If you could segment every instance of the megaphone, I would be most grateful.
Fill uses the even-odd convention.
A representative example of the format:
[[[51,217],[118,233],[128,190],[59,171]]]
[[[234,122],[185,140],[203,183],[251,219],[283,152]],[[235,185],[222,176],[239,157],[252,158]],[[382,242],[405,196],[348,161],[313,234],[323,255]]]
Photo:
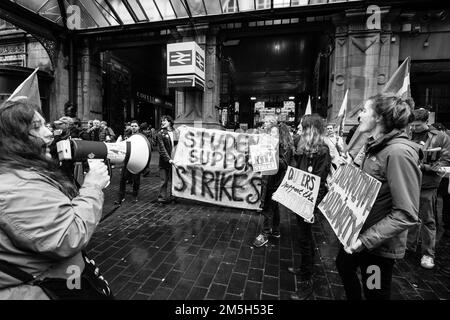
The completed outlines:
[[[142,134],[136,133],[124,141],[115,143],[107,143],[94,141],[76,140],[63,140],[56,143],[57,147],[58,157],[60,161],[84,162],[94,159],[99,159],[108,160],[112,164],[124,164],[129,171],[134,174],[138,174],[145,170],[151,160],[151,146],[147,138]]]

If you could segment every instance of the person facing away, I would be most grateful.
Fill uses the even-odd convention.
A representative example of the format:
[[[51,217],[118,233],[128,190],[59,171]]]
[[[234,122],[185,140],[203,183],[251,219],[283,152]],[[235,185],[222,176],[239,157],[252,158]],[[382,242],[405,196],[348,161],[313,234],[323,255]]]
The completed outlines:
[[[173,127],[173,118],[167,115],[162,117],[161,118],[161,128],[157,134],[158,148],[160,156],[159,159],[159,171],[161,183],[160,189],[157,201],[160,203],[165,204],[171,202],[175,200],[172,194],[172,166],[174,166],[173,157],[174,149],[177,142],[174,135],[175,131]]]
[[[366,299],[375,300],[390,300],[393,268],[396,260],[404,258],[408,229],[417,223],[419,206],[421,175],[419,164],[419,148],[417,144],[410,141],[405,129],[412,117],[412,107],[414,103],[411,99],[404,100],[395,94],[383,93],[369,98],[365,103],[360,115],[360,125],[359,130],[363,133],[368,133],[369,137],[360,169],[382,183],[381,187],[356,241],[344,249],[342,245],[336,259],[337,269],[342,280],[346,294],[347,299],[354,300],[362,300],[361,285]],[[377,266],[377,271],[378,286],[372,286],[373,282],[367,280],[373,273],[372,266]],[[356,272],[360,268],[361,280]]]
[[[25,99],[13,102],[6,102],[0,108],[0,265],[9,267],[0,271],[0,300],[9,299],[50,299],[37,282],[48,277],[57,280],[64,285],[58,288],[66,293],[68,298],[84,299],[92,295],[94,290],[89,283],[82,283],[81,290],[67,290],[67,280],[73,273],[67,273],[69,267],[75,267],[83,273],[87,270],[87,261],[81,252],[88,244],[101,218],[104,197],[103,190],[110,181],[106,166],[102,163],[96,163],[91,166],[79,191],[59,168],[57,163],[51,159],[49,147],[53,138],[38,107],[30,104]],[[22,277],[5,271],[13,269],[37,278],[30,282],[25,282]]]
[[[421,241],[421,265],[423,268],[430,269],[434,268],[436,236],[437,198],[437,193],[441,180],[445,173],[441,168],[450,165],[450,139],[446,134],[428,125],[429,112],[424,107],[413,111],[414,119],[410,126],[411,130],[411,140],[422,146],[424,157],[420,164],[420,168],[422,172],[422,180],[420,196],[419,214],[420,222],[415,226],[409,229],[407,245],[409,251],[416,251],[420,235]]]
[[[264,197],[261,202],[262,213],[264,217],[263,230],[256,238],[252,244],[256,247],[260,247],[267,243],[270,235],[276,238],[280,238],[280,211],[278,202],[272,200],[272,196],[278,188],[283,179],[293,154],[293,140],[288,126],[284,123],[280,123],[276,134],[279,138],[279,142],[278,146],[279,150],[278,165],[278,170],[275,174],[267,176],[263,176],[262,193],[262,197]]]
[[[138,202],[138,197],[140,186],[140,173],[134,174],[129,171],[125,165],[121,168],[121,176],[119,184],[119,188],[118,199],[113,203],[120,206],[125,200],[126,187],[127,181],[131,180],[133,192],[132,191],[133,198],[133,202]],[[137,121],[133,120],[130,125],[130,129],[125,132],[125,140],[126,140],[133,135],[139,133],[139,125]]]
[[[303,116],[301,121],[300,136],[292,164],[296,168],[320,177],[320,182],[318,195],[314,209],[314,216],[318,214],[317,205],[321,202],[327,191],[326,180],[331,168],[331,158],[328,146],[324,141],[324,120],[317,114]],[[311,296],[313,292],[313,263],[315,246],[312,234],[312,225],[315,220],[307,221],[299,215],[296,216],[299,230],[300,242],[301,263],[300,267],[289,267],[288,271],[299,276],[300,280],[297,292],[291,295],[291,299],[296,300],[304,300]]]

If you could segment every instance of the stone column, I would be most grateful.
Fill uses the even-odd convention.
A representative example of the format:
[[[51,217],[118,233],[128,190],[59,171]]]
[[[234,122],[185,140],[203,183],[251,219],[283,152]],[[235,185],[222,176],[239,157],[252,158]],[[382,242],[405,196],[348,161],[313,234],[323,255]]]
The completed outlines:
[[[192,28],[180,26],[172,33],[177,35],[176,42],[196,41],[199,46],[205,51],[205,91],[201,91],[193,88],[181,88],[176,90],[175,99],[175,126],[183,125],[194,126],[200,126],[206,128],[222,128],[219,122],[218,115],[218,110],[220,95],[220,62],[217,53],[217,31],[206,24],[196,25],[194,34]]]
[[[382,23],[381,30],[368,30],[366,24],[367,16],[365,11],[348,10],[345,15],[341,15],[333,20],[336,26],[336,30],[334,60],[331,79],[331,86],[333,94],[331,100],[333,107],[328,116],[328,121],[334,121],[337,116],[346,91],[349,88],[349,110],[353,111],[361,107],[364,101],[381,90],[398,65],[398,43],[391,42],[391,23],[388,16],[389,8],[382,8]],[[352,125],[356,122],[358,114],[354,112],[347,112],[347,124]]]

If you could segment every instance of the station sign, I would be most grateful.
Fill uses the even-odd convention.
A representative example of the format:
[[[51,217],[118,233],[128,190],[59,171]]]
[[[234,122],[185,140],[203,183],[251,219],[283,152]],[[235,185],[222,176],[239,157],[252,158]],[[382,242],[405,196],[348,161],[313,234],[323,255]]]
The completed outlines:
[[[204,50],[194,41],[186,42],[167,44],[167,75],[168,87],[196,87],[204,91],[205,71],[205,55]]]

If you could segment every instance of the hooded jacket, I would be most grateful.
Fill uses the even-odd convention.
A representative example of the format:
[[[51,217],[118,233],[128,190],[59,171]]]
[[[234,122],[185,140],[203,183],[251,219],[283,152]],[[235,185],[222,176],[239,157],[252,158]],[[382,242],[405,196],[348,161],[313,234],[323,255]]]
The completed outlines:
[[[373,206],[361,230],[359,238],[367,249],[373,254],[388,258],[399,259],[404,257],[406,244],[407,232],[408,228],[416,224],[418,220],[421,178],[421,173],[419,165],[419,152],[420,146],[410,140],[405,132],[395,129],[377,140],[369,139],[364,160],[362,166],[362,170],[381,182],[382,184]]]
[[[87,245],[101,217],[104,196],[102,191],[96,186],[84,185],[80,188],[78,197],[71,199],[62,192],[57,182],[32,170],[14,170],[0,175],[0,258],[16,266],[22,270],[39,278],[51,277],[56,278],[67,278],[71,275],[69,267],[78,266],[81,272],[84,268],[84,262],[81,252]],[[40,287],[24,284],[19,280],[0,271],[0,300],[9,299],[48,299],[47,295],[42,291]]]

